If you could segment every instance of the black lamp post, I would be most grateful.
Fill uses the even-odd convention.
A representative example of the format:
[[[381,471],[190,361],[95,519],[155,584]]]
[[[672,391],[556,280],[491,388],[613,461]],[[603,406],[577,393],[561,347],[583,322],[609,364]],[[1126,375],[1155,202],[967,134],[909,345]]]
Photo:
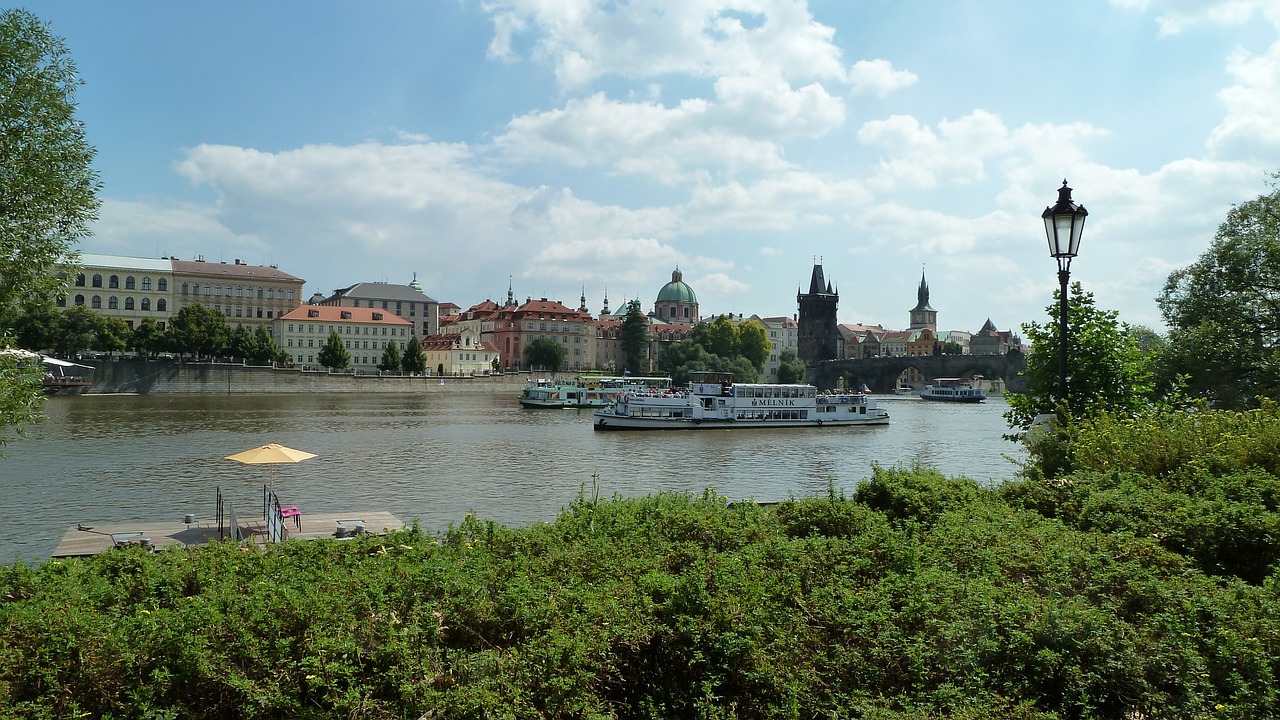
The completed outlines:
[[[1071,260],[1077,255],[1084,225],[1088,212],[1084,207],[1073,202],[1071,195],[1072,190],[1064,179],[1056,205],[1046,208],[1042,214],[1051,256],[1058,260],[1060,288],[1060,347],[1059,370],[1059,400],[1066,402],[1068,393],[1067,361],[1068,357],[1068,285]]]

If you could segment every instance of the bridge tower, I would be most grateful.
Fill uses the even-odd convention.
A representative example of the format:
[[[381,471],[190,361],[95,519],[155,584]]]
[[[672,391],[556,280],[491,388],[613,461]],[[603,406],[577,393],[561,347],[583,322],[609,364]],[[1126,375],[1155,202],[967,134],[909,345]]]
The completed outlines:
[[[807,366],[811,367],[822,361],[840,359],[843,355],[842,339],[838,329],[837,316],[838,292],[834,291],[830,282],[825,280],[823,268],[820,262],[815,262],[811,276],[809,293],[796,293],[799,310],[797,322],[797,355]]]
[[[936,335],[937,331],[937,311],[930,306],[930,295],[923,268],[922,275],[918,291],[918,303],[910,312],[910,330],[917,330],[928,329]]]

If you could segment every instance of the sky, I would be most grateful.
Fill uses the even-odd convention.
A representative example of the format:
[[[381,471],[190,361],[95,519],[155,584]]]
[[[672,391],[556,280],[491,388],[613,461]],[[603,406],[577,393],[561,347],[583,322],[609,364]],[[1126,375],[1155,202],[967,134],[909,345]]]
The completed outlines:
[[[1273,0],[1084,0],[1066,5],[1009,0],[371,0],[364,2],[222,0],[215,2],[42,0],[21,4],[63,38],[84,82],[75,95],[102,186],[102,208],[81,252],[274,265],[306,281],[306,296],[369,281],[420,282],[428,296],[466,308],[481,301],[548,297],[576,308],[583,293],[593,314],[636,298],[647,311],[676,267],[697,294],[702,314],[794,315],[816,260],[839,293],[838,321],[905,329],[923,271],[941,330],[977,331],[988,318],[1001,330],[1047,320],[1058,278],[1039,217],[1065,178],[1090,214],[1071,275],[1124,322],[1165,330],[1155,299],[1169,274],[1203,254],[1231,206],[1266,194],[1280,163],[1280,3]]]

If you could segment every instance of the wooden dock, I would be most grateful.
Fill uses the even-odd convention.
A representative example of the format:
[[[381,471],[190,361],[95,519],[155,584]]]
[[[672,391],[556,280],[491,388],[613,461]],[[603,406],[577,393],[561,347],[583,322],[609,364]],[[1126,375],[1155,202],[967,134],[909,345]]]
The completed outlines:
[[[139,521],[119,524],[81,523],[70,527],[50,557],[80,557],[98,554],[118,546],[144,545],[157,549],[173,546],[181,547],[219,541],[219,530],[216,521],[205,519],[186,524],[180,521]],[[377,534],[404,528],[404,522],[386,511],[354,512],[305,514],[296,525],[292,517],[284,522],[287,540],[309,540],[350,536],[357,526],[364,532]],[[250,520],[240,519],[239,526],[241,535],[256,544],[266,544],[268,540],[266,525],[260,517]],[[223,535],[229,537],[229,528],[224,528]]]

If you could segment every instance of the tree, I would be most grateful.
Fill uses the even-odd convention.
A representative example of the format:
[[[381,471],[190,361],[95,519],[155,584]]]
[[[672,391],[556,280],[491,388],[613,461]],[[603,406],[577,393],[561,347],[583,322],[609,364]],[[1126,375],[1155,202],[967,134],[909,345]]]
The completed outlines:
[[[253,333],[244,324],[236,326],[229,335],[225,351],[233,358],[248,360],[255,352],[254,345],[255,341]]]
[[[222,313],[198,303],[193,303],[182,308],[170,321],[169,334],[172,349],[182,355],[189,353],[197,358],[212,357],[223,352],[227,346],[230,335],[230,330]]]
[[[1096,309],[1092,293],[1085,293],[1079,282],[1071,284],[1068,311],[1068,402],[1065,408],[1071,418],[1082,418],[1102,410],[1124,415],[1137,415],[1150,407],[1155,396],[1149,356],[1144,355],[1127,326],[1117,320],[1117,312]],[[1029,429],[1038,415],[1059,411],[1059,324],[1056,319],[1042,324],[1033,322],[1023,326],[1024,336],[1029,339],[1032,351],[1027,357],[1026,388],[1024,393],[1009,396],[1010,409],[1004,414],[1011,427]],[[1056,298],[1046,311],[1050,318],[1057,318],[1061,309]]]
[[[288,354],[277,344],[274,338],[267,329],[265,325],[259,325],[254,332],[249,354],[247,359],[255,364],[266,365],[273,363],[285,363],[290,359]]]
[[[71,307],[61,314],[54,338],[54,349],[68,358],[92,347],[97,337],[101,316],[93,310],[81,305]]]
[[[343,341],[336,331],[330,331],[326,344],[318,352],[318,360],[321,365],[333,370],[343,370],[350,366],[350,355]]]
[[[31,297],[11,309],[11,314],[4,327],[12,328],[18,347],[36,351],[53,348],[60,318],[60,314],[52,301],[43,297]]]
[[[164,333],[154,319],[146,318],[134,329],[131,347],[135,353],[148,357],[152,357],[162,349],[164,344]]]
[[[806,368],[804,362],[800,360],[794,349],[788,348],[779,352],[779,365],[777,382],[785,384],[796,383],[803,383],[806,375]]]
[[[639,300],[630,300],[627,306],[627,310],[621,325],[620,336],[620,346],[626,369],[635,374],[644,374],[648,372],[645,349],[648,341],[649,322],[640,307]]]
[[[1162,377],[1185,375],[1189,394],[1209,399],[1215,406],[1234,408],[1255,407],[1258,397],[1280,398],[1280,171],[1271,176],[1272,192],[1233,207],[1217,231],[1212,245],[1194,264],[1171,273],[1157,301],[1170,331]]]
[[[95,150],[86,142],[83,125],[75,118],[75,90],[81,83],[62,39],[29,12],[13,9],[0,11],[0,319],[8,316],[10,310],[21,300],[52,299],[66,284],[75,256],[72,250],[96,217],[98,181],[91,165]],[[40,383],[41,367],[15,360],[0,368],[0,430],[22,427],[38,419],[43,396]],[[0,346],[7,346],[11,328],[0,326]]]
[[[414,334],[411,338],[404,352],[401,363],[402,370],[411,374],[425,372],[426,368],[426,358],[424,349],[421,340]]]
[[[401,367],[401,355],[399,347],[395,340],[390,340],[385,348],[377,369],[383,371],[399,371]]]
[[[754,320],[749,320],[738,325],[736,335],[735,354],[748,360],[758,372],[762,370],[772,349],[772,344],[768,337],[764,326]]]
[[[93,345],[94,349],[107,352],[109,357],[113,356],[115,352],[121,352],[127,348],[132,337],[132,331],[123,319],[115,316],[105,316],[100,318],[96,331]]]
[[[540,338],[526,345],[524,352],[524,362],[530,368],[540,368],[555,372],[559,370],[564,366],[568,354],[562,344],[552,339]]]

